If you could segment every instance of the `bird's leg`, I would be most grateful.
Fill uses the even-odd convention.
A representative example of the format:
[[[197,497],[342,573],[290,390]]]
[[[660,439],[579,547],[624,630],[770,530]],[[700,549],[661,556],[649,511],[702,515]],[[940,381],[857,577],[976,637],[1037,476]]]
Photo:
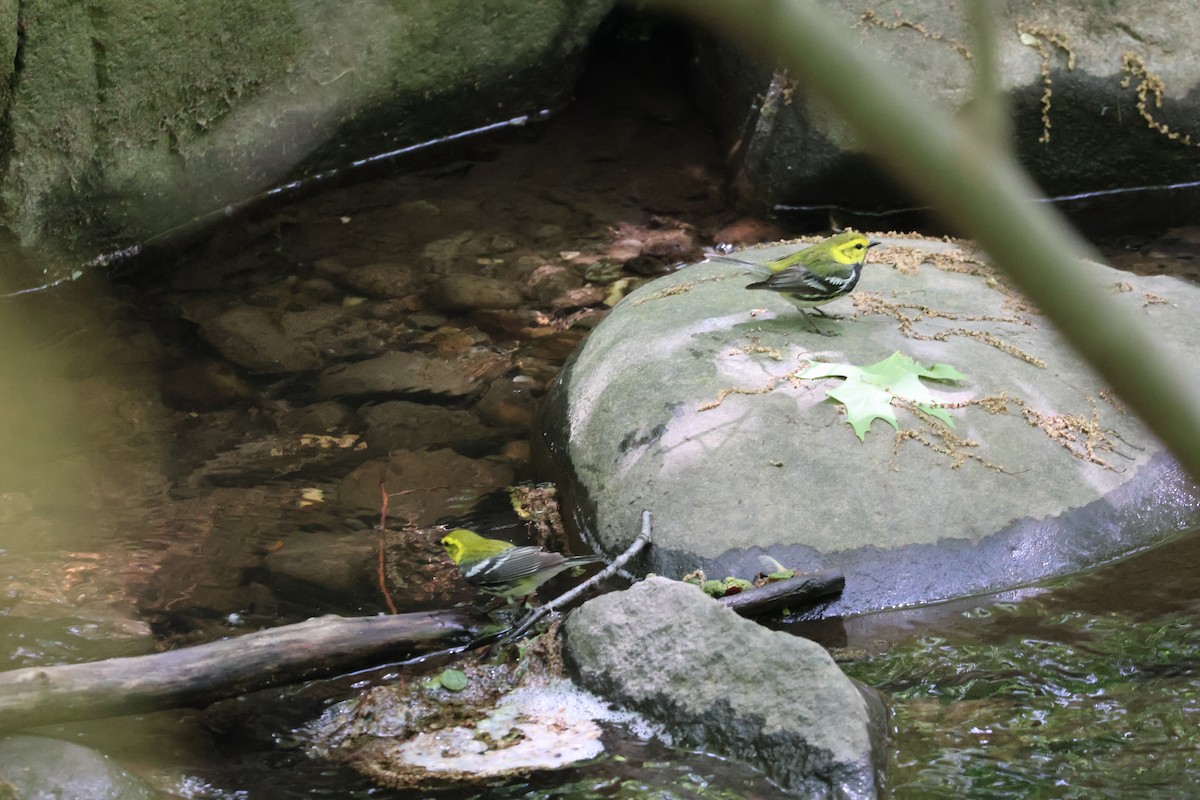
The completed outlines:
[[[813,331],[822,336],[829,337],[837,336],[838,334],[832,331],[828,332],[821,331],[817,326],[815,322],[807,313],[804,309],[797,308],[800,312]]]
[[[819,307],[813,307],[813,309],[822,316],[828,319],[834,320],[838,320],[842,319],[842,316],[826,312],[822,308],[818,306]]]

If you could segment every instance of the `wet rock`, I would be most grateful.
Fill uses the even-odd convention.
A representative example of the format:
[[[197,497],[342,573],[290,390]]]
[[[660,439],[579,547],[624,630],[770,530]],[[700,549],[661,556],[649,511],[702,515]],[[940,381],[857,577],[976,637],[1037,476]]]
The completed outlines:
[[[334,401],[324,401],[288,411],[279,417],[278,424],[281,432],[296,434],[312,433],[319,434],[327,434],[347,432],[357,424],[357,417],[350,408]]]
[[[430,446],[482,440],[495,433],[481,423],[476,415],[468,411],[403,401],[392,401],[365,407],[359,411],[368,425],[364,437],[372,451],[389,451],[397,448],[418,449]]]
[[[432,451],[393,450],[387,459],[367,462],[358,467],[338,484],[337,501],[341,506],[357,511],[379,512],[381,502],[381,481],[390,494],[390,518],[427,524],[448,516],[466,514],[486,493],[512,484],[513,467],[483,459],[471,459],[447,449]]]
[[[845,592],[822,613],[849,614],[991,592],[1092,567],[1191,527],[1200,515],[1200,495],[1146,427],[1110,399],[1105,385],[1040,316],[973,256],[941,241],[893,240],[877,257],[897,266],[869,263],[854,294],[831,304],[828,311],[857,317],[819,321],[834,337],[813,334],[785,299],[746,291],[744,268],[712,262],[692,266],[637,289],[592,332],[551,388],[535,449],[547,473],[580,477],[579,485],[563,490],[566,515],[576,514],[610,552],[620,549],[643,507],[655,512],[655,542],[644,568],[677,578],[699,567],[710,575],[753,576],[764,552],[787,566],[836,569],[846,576]],[[860,440],[847,422],[844,405],[825,394],[846,384],[841,378],[798,379],[797,372],[818,361],[867,367],[899,352],[923,364],[948,363],[966,376],[961,382],[923,382],[955,427],[883,399],[896,416],[896,429],[877,418]],[[1157,329],[1165,345],[1190,353],[1200,348],[1200,288],[1170,277],[1139,277],[1093,264],[1091,278]],[[764,248],[747,254],[765,260],[794,250],[795,245]]]
[[[335,359],[359,357],[376,354],[393,345],[405,331],[393,321],[374,318],[366,313],[360,313],[358,306],[324,304],[306,310],[282,313],[279,326],[292,341],[302,342],[325,358]]]
[[[529,356],[554,362],[561,363],[573,353],[575,349],[584,338],[586,331],[582,330],[569,329],[536,338],[522,346],[518,352],[523,356]]]
[[[743,246],[770,241],[776,241],[784,237],[783,230],[774,224],[753,218],[746,218],[735,221],[724,226],[715,232],[712,237],[714,242],[738,246]]]
[[[643,246],[640,255],[657,259],[665,263],[673,263],[700,257],[700,249],[693,230],[681,228],[667,228],[665,229],[648,231],[643,237]]]
[[[160,795],[108,757],[92,749],[58,739],[36,736],[16,736],[0,740],[0,786],[16,793],[10,795],[1,787],[5,797],[22,798],[119,798],[123,800],[156,800]]]
[[[184,410],[205,410],[252,402],[257,394],[230,363],[214,359],[199,359],[187,363],[169,373],[163,380],[163,397],[172,407]]]
[[[383,299],[403,297],[415,291],[420,285],[413,268],[407,265],[393,262],[379,262],[351,269],[340,276],[340,280],[352,289],[373,298]]]
[[[555,298],[551,303],[552,309],[559,312],[573,309],[599,305],[603,302],[607,291],[602,287],[588,286],[571,290]]]
[[[312,346],[306,342],[292,340],[284,332],[272,314],[261,308],[240,307],[229,310],[203,321],[200,325],[201,336],[228,360],[254,373],[269,373],[301,372],[319,368],[321,359]]]
[[[449,360],[417,352],[389,352],[377,357],[358,362],[333,366],[321,373],[317,386],[317,394],[324,398],[397,394],[441,394],[459,396],[470,394],[482,388],[474,376],[473,368],[479,365],[472,359]]]
[[[263,560],[263,568],[275,578],[270,583],[277,586],[284,581],[296,589],[308,585],[327,597],[336,598],[343,604],[349,598],[363,593],[367,585],[366,576],[370,575],[377,558],[378,544],[375,537],[359,532],[341,534],[293,532],[283,541],[281,546],[268,553]],[[312,603],[311,594],[306,601]]]
[[[246,486],[298,475],[313,476],[338,472],[347,464],[359,461],[366,446],[357,434],[332,435],[305,433],[297,435],[288,434],[268,436],[238,444],[232,449],[218,453],[194,469],[187,482],[192,488],[207,485]]]
[[[528,276],[523,287],[524,295],[541,303],[548,303],[554,298],[570,290],[583,286],[583,279],[575,270],[559,265],[546,264],[538,267]]]
[[[510,309],[518,307],[521,303],[520,291],[512,284],[493,278],[463,274],[456,274],[442,277],[429,286],[424,296],[432,307],[443,310],[498,309]]]
[[[280,314],[280,328],[285,336],[291,340],[311,340],[319,332],[334,329],[343,324],[350,316],[351,312],[341,304],[328,303],[298,311],[288,311]]]
[[[88,14],[66,15],[23,42],[23,81],[5,97],[13,112],[5,138],[6,170],[0,185],[4,227],[26,245],[78,239],[81,252],[104,252],[169,231],[284,182],[293,170],[316,175],[385,150],[425,141],[452,117],[460,130],[496,121],[496,108],[513,117],[553,105],[572,91],[589,37],[611,9],[611,0],[542,3],[504,2],[487,16],[445,4],[384,6],[357,0],[336,14],[318,2],[258,2],[251,11],[235,4],[215,6],[189,21],[170,14],[144,14],[119,2],[105,2],[96,12],[112,22],[99,30]],[[81,43],[111,55],[104,66],[106,79],[122,90],[96,95],[92,53],[69,57]],[[352,227],[354,219],[325,209],[310,225]],[[18,40],[15,25],[3,40],[9,66],[0,70],[7,85]],[[397,214],[396,226],[418,224],[429,216],[422,208],[416,214]],[[439,200],[438,206],[450,216],[455,204]],[[214,79],[197,81],[196,75],[211,69]],[[486,247],[496,232],[488,230],[481,243]],[[356,75],[353,86],[338,77]]]
[[[886,712],[877,694],[847,678],[824,649],[811,641],[759,626],[717,603],[695,587],[654,576],[622,592],[611,593],[588,602],[570,614],[565,624],[566,654],[585,687],[666,727],[678,743],[753,763],[784,788],[804,797],[874,798],[879,794]]]
[[[1181,5],[1140,1],[1115,4],[1082,3],[994,5],[996,85],[1002,107],[1008,112],[1009,145],[1039,188],[1050,195],[1089,191],[1097,186],[1125,186],[1170,183],[1189,169],[1192,155],[1187,147],[1172,147],[1169,139],[1187,130],[1194,138],[1195,96],[1200,80],[1190,59],[1190,47],[1200,34],[1200,19]],[[726,143],[736,143],[736,186],[759,204],[828,202],[855,206],[856,189],[866,189],[873,209],[885,207],[897,197],[882,187],[881,173],[858,133],[814,96],[774,90],[771,83],[783,74],[718,37],[703,37],[697,48],[693,81],[700,93],[699,102],[721,120]],[[845,44],[876,57],[900,81],[950,115],[959,116],[971,106],[976,75],[971,53],[972,29],[966,9],[923,0],[886,13],[861,2],[833,2],[822,12],[831,24],[847,33]],[[1160,214],[1141,217],[1152,225],[1179,211],[1178,198],[1147,194],[1136,203],[1121,202],[1121,223],[1129,227],[1132,216],[1156,208]],[[1156,101],[1135,119],[1112,113],[1152,86]]]
[[[492,381],[477,401],[475,407],[475,411],[481,419],[493,425],[518,428],[527,431],[532,425],[538,400],[527,384],[515,382],[504,378]]]

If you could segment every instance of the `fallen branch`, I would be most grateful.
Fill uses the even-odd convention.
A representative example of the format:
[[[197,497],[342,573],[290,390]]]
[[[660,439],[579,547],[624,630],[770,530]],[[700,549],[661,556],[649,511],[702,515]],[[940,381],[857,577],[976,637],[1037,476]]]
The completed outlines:
[[[78,664],[27,668],[0,673],[0,730],[11,730],[65,721],[130,714],[176,707],[200,707],[243,693],[342,673],[358,667],[403,658],[418,644],[470,638],[475,618],[457,610],[346,619],[331,615],[193,647],[161,653]]]
[[[770,583],[736,594],[724,596],[718,600],[743,617],[755,617],[786,608],[794,609],[812,604],[820,598],[841,593],[845,584],[845,576],[833,570],[824,570]]]

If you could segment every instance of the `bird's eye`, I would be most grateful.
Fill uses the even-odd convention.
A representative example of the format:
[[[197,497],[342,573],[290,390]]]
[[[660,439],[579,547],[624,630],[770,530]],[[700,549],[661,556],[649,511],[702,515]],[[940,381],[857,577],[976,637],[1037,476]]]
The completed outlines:
[[[862,243],[855,243],[854,247],[856,250],[860,250],[864,247]]]

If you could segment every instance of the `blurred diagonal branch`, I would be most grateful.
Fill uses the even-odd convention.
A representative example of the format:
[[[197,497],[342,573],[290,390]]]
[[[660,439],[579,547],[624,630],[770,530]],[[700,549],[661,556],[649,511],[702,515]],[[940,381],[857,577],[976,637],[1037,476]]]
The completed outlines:
[[[673,8],[701,21],[771,62],[778,61],[849,123],[874,155],[916,195],[935,204],[945,219],[976,240],[1058,328],[1064,337],[1162,440],[1195,480],[1200,480],[1200,385],[1183,354],[1172,354],[1147,325],[1118,306],[1089,275],[1084,259],[1097,256],[1054,210],[1032,201],[1038,190],[1008,152],[961,123],[901,82],[895,71],[872,59],[847,33],[830,22],[825,4],[800,0],[651,0],[651,4]]]

